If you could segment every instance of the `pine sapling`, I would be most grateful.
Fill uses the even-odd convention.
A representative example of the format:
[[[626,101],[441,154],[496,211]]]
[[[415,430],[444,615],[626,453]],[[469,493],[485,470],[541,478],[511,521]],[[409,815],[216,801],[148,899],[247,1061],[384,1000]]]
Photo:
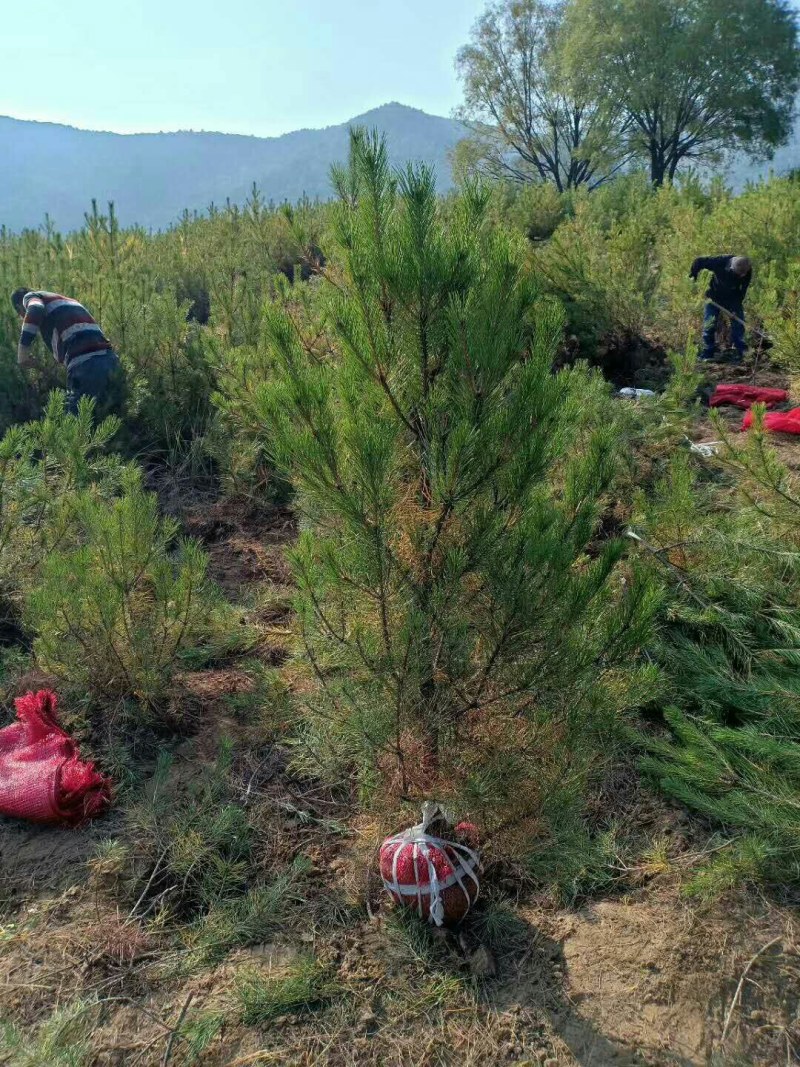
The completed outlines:
[[[328,355],[320,355],[281,307],[268,310],[266,324],[279,374],[260,394],[264,421],[272,428],[274,458],[298,488],[303,531],[294,554],[301,647],[320,686],[308,707],[307,752],[333,768],[355,767],[364,790],[386,782],[408,795],[435,789],[465,793],[482,809],[520,803],[520,782],[527,782],[532,810],[549,750],[566,746],[620,664],[636,649],[656,605],[650,588],[635,577],[621,581],[622,543],[596,538],[600,515],[616,473],[620,434],[601,382],[581,369],[551,373],[563,326],[560,308],[542,297],[514,238],[485,226],[487,197],[471,187],[445,213],[437,202],[434,175],[424,165],[392,175],[384,143],[359,131],[352,136],[350,167],[333,172],[338,196],[333,222],[342,268],[326,271]],[[616,676],[616,702],[623,705],[625,685]]]

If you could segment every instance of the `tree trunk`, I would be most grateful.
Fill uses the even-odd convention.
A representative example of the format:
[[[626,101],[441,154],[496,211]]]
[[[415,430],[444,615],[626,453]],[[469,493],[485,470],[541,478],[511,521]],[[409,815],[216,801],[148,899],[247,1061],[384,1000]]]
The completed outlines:
[[[663,185],[666,175],[666,162],[663,151],[658,145],[651,145],[651,182],[655,187],[659,187]]]
[[[674,179],[677,169],[682,157],[676,152],[672,154],[669,162],[668,175],[670,182]]]

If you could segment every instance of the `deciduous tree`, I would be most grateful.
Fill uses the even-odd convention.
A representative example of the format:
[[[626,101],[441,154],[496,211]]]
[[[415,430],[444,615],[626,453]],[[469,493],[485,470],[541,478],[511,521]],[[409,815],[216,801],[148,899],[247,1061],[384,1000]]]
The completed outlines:
[[[504,177],[519,181],[541,180],[554,183],[560,191],[583,185],[596,186],[617,169],[625,157],[621,151],[619,109],[600,102],[596,93],[576,92],[577,81],[568,81],[560,63],[560,36],[565,4],[546,0],[501,0],[490,5],[473,29],[470,42],[459,51],[455,64],[464,86],[465,100],[459,114],[472,134],[457,150],[457,161],[475,166],[494,177]]]
[[[629,120],[626,129],[630,150],[648,160],[652,181],[658,185],[673,178],[682,161],[714,162],[724,153],[742,148],[754,157],[768,157],[775,147],[785,142],[791,132],[794,100],[800,81],[800,57],[797,40],[797,15],[787,0],[571,0],[567,8],[563,58],[567,70],[583,84],[585,93],[608,94],[615,106],[623,105]]]

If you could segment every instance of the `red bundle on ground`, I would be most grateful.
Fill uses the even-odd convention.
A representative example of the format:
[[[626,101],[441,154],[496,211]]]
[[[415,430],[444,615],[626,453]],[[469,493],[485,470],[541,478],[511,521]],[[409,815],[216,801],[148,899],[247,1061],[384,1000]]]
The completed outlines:
[[[422,823],[385,840],[380,848],[380,871],[384,886],[398,905],[414,908],[419,916],[438,926],[457,923],[465,916],[478,896],[480,863],[477,853],[467,845],[428,834],[429,816],[424,811]],[[471,824],[463,823],[457,829],[460,836],[477,841],[477,832]]]
[[[787,412],[772,412],[765,415],[764,420],[764,427],[767,431],[800,435],[800,406]],[[754,420],[752,411],[748,411],[744,417],[742,429],[746,431],[752,424]]]
[[[15,701],[18,721],[0,731],[0,814],[37,823],[77,826],[106,810],[110,802],[111,790],[110,781],[97,772],[93,764],[81,761],[76,743],[59,726],[56,719],[57,698],[53,692],[43,690],[35,694],[29,693]]]
[[[770,388],[761,388],[753,386],[738,384],[719,384],[709,401],[711,407],[730,405],[745,409],[749,409],[754,403],[762,403],[769,408],[788,401],[789,393],[785,390]]]

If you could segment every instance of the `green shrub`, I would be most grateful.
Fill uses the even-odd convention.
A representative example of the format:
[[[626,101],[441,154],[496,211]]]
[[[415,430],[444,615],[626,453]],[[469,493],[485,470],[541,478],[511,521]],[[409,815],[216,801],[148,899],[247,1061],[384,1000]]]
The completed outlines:
[[[13,1067],[88,1067],[93,1057],[90,1041],[91,1035],[97,1024],[99,1012],[96,1002],[80,1000],[75,1000],[56,1010],[40,1024],[32,1033],[12,1024],[0,1022],[0,1062]]]
[[[800,497],[795,480],[773,451],[757,425],[742,444],[729,441],[717,466],[694,465],[686,454],[677,456],[639,515],[637,528],[646,530],[645,554],[670,590],[668,608],[650,652],[660,663],[668,680],[671,704],[665,711],[665,734],[641,733],[642,768],[663,791],[722,829],[727,841],[690,885],[690,891],[709,897],[743,880],[797,884],[800,879],[797,812],[800,808],[800,596],[800,556],[797,543]]]
[[[233,747],[225,741],[215,764],[206,768],[176,799],[171,781],[172,759],[164,753],[143,797],[129,808],[126,819],[133,850],[122,855],[107,845],[94,862],[100,874],[111,865],[133,903],[133,913],[142,917],[177,918],[184,924],[181,935],[188,951],[184,966],[190,968],[220,963],[232,949],[263,942],[277,931],[302,900],[300,889],[308,865],[301,856],[287,869],[265,879],[253,813],[244,808],[232,774]]]
[[[204,914],[211,908],[246,893],[254,844],[254,836],[245,810],[235,801],[231,781],[232,745],[225,742],[216,761],[191,785],[186,798],[176,803],[170,782],[173,761],[169,754],[163,752],[143,798],[128,809],[127,821],[135,846],[130,875],[131,893],[138,897],[138,910],[144,911],[167,885],[179,887],[164,902],[174,912],[192,917]]]
[[[135,696],[143,705],[156,706],[165,693],[184,648],[209,640],[214,626],[214,601],[206,580],[207,557],[194,541],[176,541],[178,528],[174,520],[159,518],[157,499],[142,489],[138,472],[128,471],[120,498],[109,501],[83,491],[72,503],[78,527],[78,545],[65,550],[55,546],[41,563],[37,584],[28,597],[25,612],[26,625],[36,635],[35,652],[44,667],[104,701]]]
[[[800,210],[795,186],[789,179],[776,179],[752,187],[736,198],[713,182],[704,189],[695,178],[655,190],[638,174],[604,185],[591,194],[572,197],[572,209],[534,256],[552,292],[564,301],[570,330],[579,336],[584,354],[591,354],[598,341],[607,335],[643,337],[671,350],[682,351],[689,337],[700,339],[704,287],[693,284],[687,275],[694,256],[729,251],[750,255],[755,265],[754,280],[747,301],[748,319],[756,328],[766,325],[775,336],[777,353],[791,367],[797,339],[792,333],[797,243],[800,238]],[[522,227],[512,204],[505,213],[510,222]]]
[[[299,876],[306,868],[302,861],[267,885],[250,889],[243,895],[213,905],[188,936],[195,957],[204,964],[220,962],[234,948],[263,943],[280,929],[292,907],[299,901],[296,885]]]
[[[730,728],[709,720],[688,716],[673,708],[665,712],[674,740],[648,742],[649,755],[642,761],[643,770],[657,781],[662,790],[695,811],[727,828],[734,836],[723,856],[718,855],[692,888],[705,897],[746,879],[797,884],[800,880],[800,803],[800,740],[768,733],[751,708],[751,724]]]
[[[184,1021],[180,1028],[176,1046],[180,1051],[179,1062],[189,1067],[195,1064],[201,1064],[209,1047],[223,1029],[227,1020],[224,1012],[218,1011],[201,1011]]]
[[[119,420],[111,417],[94,427],[92,402],[82,402],[78,416],[66,415],[64,393],[55,392],[50,398],[41,421],[11,428],[0,441],[0,620],[19,617],[26,594],[37,580],[43,564],[54,550],[76,547],[80,524],[75,506],[78,494],[87,493],[99,503],[107,502],[118,493],[128,470],[118,456],[105,452],[119,428]]]
[[[759,309],[766,329],[774,344],[771,356],[790,371],[795,382],[800,374],[800,260],[794,260],[783,271],[778,267],[772,267],[769,271],[762,292]]]
[[[263,332],[256,347],[241,346],[220,351],[217,358],[222,370],[217,388],[212,398],[216,417],[207,438],[207,448],[216,463],[224,491],[229,495],[246,498],[252,505],[268,503],[285,503],[291,495],[290,486],[276,469],[272,421],[265,413],[265,398],[280,370],[270,348],[267,335]],[[299,283],[292,288],[285,281],[278,286],[280,304],[294,323],[312,321],[314,297],[307,284]]]
[[[255,189],[245,205],[210,209],[205,217],[185,215],[165,233],[149,234],[137,227],[122,229],[112,204],[103,213],[94,202],[80,231],[64,236],[50,226],[16,235],[0,230],[0,375],[5,386],[0,391],[0,435],[13,423],[39,417],[51,389],[64,382],[63,372],[38,343],[35,370],[23,374],[15,365],[20,322],[6,296],[23,283],[76,297],[90,309],[120,355],[128,382],[121,414],[124,425],[121,438],[127,450],[169,460],[177,445],[204,438],[213,426],[211,396],[224,383],[225,372],[216,359],[218,349],[253,348],[259,341],[263,300],[273,291],[276,271],[289,272],[323,241],[325,209],[304,201],[291,211],[265,203]]]
[[[547,807],[549,834],[535,843],[529,858],[529,869],[536,881],[551,891],[562,904],[573,906],[588,898],[596,897],[609,890],[618,878],[616,833],[613,829],[592,833],[583,825],[580,811],[576,811],[575,797],[554,791],[554,796],[548,799]],[[555,810],[554,800],[564,806],[559,810]]]
[[[498,182],[492,185],[489,209],[490,217],[496,224],[507,223],[521,230],[532,242],[549,239],[562,221],[573,214],[575,197],[573,192],[559,193],[554,183],[526,183]]]

